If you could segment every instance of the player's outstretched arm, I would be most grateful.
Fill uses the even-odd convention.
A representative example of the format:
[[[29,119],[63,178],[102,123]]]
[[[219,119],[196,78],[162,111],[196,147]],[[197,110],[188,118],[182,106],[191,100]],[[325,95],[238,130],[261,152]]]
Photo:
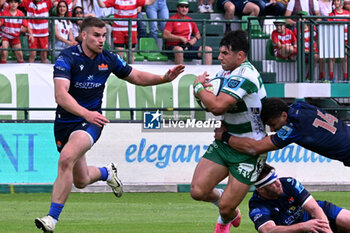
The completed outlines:
[[[125,80],[136,85],[145,86],[155,85],[173,81],[180,74],[184,71],[185,66],[183,65],[178,65],[169,70],[164,74],[166,75],[159,75],[137,70],[133,68],[130,74]]]
[[[70,80],[60,79],[54,79],[55,100],[57,104],[67,111],[77,116],[79,116],[85,119],[89,122],[97,125],[101,127],[102,126],[109,122],[109,120],[104,116],[98,112],[96,111],[90,111],[79,104],[68,92],[70,84]]]
[[[322,220],[318,219],[313,219],[306,222],[299,223],[287,226],[283,226],[277,225],[272,221],[269,221],[259,228],[259,232],[262,233],[295,233],[310,232],[314,233],[323,232],[328,232],[330,231],[326,231],[329,226],[327,221]]]
[[[257,140],[246,137],[239,137],[225,134],[223,133],[227,131],[226,130],[222,124],[222,127],[220,128],[215,129],[215,133],[214,138],[217,140],[223,141],[227,143],[233,148],[243,153],[254,156],[257,156],[263,153],[264,153],[278,149],[273,143],[271,140],[271,136],[268,136],[260,140]]]

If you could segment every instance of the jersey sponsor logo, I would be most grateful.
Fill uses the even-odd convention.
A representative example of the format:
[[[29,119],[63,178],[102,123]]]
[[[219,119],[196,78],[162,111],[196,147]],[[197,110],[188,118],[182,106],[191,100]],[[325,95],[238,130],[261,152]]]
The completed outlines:
[[[57,148],[61,148],[62,146],[62,142],[60,141],[56,141],[56,144]]]
[[[92,81],[94,78],[94,76],[92,75],[90,75],[87,77],[88,81]]]
[[[250,177],[252,172],[253,172],[254,168],[254,165],[252,164],[244,163],[240,163],[237,169],[238,169],[238,173],[242,175],[243,177],[248,178]]]
[[[290,134],[292,133],[293,129],[290,127],[286,125],[284,126],[280,129],[277,132],[277,136],[283,140],[287,139]]]
[[[244,72],[245,74],[246,68],[245,67],[241,67],[239,70],[238,74],[242,76],[243,76]]]
[[[241,81],[233,79],[229,80],[229,81],[227,85],[229,88],[233,88],[234,89],[238,88],[241,82]]]
[[[295,187],[298,191],[300,194],[304,189],[304,188],[301,183],[297,180],[295,184]]]
[[[54,69],[61,70],[59,71],[64,71],[69,70],[69,66],[64,60],[62,56],[59,56],[56,61],[55,66],[54,64]]]
[[[101,83],[85,82],[76,82],[74,85],[75,88],[86,89],[91,89],[100,87],[102,85]]]
[[[262,218],[262,214],[256,214],[255,216],[254,214],[253,221],[256,222],[261,216]]]
[[[108,70],[108,65],[103,63],[99,65],[98,64],[98,68],[100,71],[104,70]]]
[[[56,68],[56,69],[61,71],[65,71],[65,68],[61,66],[58,65],[54,67]]]

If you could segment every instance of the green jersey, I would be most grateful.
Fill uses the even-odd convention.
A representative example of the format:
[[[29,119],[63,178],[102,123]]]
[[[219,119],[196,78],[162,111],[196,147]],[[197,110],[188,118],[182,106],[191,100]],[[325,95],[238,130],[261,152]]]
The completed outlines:
[[[225,93],[237,99],[237,104],[232,106],[228,110],[223,116],[224,123],[229,133],[236,136],[252,138],[258,140],[262,139],[266,135],[263,124],[260,118],[260,114],[262,106],[262,101],[266,96],[266,92],[260,74],[250,62],[246,59],[241,65],[231,72],[225,71],[220,71],[217,75],[225,78],[225,82],[221,90],[221,92]]]

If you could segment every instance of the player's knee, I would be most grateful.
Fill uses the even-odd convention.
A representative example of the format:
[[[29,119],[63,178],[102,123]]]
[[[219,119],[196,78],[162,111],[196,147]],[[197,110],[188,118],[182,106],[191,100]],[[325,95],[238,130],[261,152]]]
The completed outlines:
[[[231,216],[234,211],[235,211],[236,207],[237,206],[233,206],[226,203],[223,203],[221,200],[219,203],[219,209],[221,216]]]
[[[73,161],[69,155],[70,154],[64,153],[66,152],[61,152],[59,160],[59,172],[66,172],[66,171],[70,172],[73,168]]]
[[[73,182],[75,187],[79,189],[82,189],[86,187],[89,183],[82,180],[77,180],[79,181],[75,181]]]
[[[191,197],[195,200],[204,200],[205,198],[205,192],[197,186],[193,185],[191,185],[191,188],[190,193]]]

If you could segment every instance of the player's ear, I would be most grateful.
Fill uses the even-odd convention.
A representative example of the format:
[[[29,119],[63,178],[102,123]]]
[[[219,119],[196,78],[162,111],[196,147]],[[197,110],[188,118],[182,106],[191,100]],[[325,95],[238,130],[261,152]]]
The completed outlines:
[[[86,39],[87,33],[85,30],[81,32],[81,35],[83,39]]]
[[[286,121],[288,116],[287,112],[282,112],[281,116],[283,120],[285,120]]]
[[[239,51],[238,53],[239,59],[245,59],[246,57],[245,53],[243,51]]]

